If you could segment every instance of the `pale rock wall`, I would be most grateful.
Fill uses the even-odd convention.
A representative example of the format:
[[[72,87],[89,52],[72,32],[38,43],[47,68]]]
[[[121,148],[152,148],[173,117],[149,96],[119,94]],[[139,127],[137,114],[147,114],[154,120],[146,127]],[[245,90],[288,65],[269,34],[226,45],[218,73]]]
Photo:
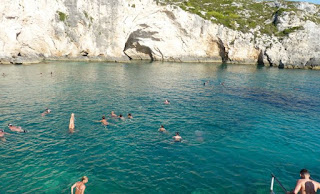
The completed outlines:
[[[44,59],[61,60],[69,59],[74,60],[90,60],[127,61],[131,59],[139,59],[190,62],[222,62],[260,64],[276,66],[295,67],[314,66],[319,65],[320,48],[319,43],[320,27],[311,21],[303,22],[298,18],[285,15],[278,19],[279,28],[284,28],[288,26],[303,25],[305,30],[295,32],[284,38],[270,37],[265,35],[257,40],[252,33],[244,34],[210,22],[203,19],[198,16],[170,6],[161,6],[152,0],[3,0],[0,10],[0,63],[22,63],[37,62]],[[301,4],[299,8],[316,9],[308,4]],[[59,12],[66,14],[66,20],[60,21]]]

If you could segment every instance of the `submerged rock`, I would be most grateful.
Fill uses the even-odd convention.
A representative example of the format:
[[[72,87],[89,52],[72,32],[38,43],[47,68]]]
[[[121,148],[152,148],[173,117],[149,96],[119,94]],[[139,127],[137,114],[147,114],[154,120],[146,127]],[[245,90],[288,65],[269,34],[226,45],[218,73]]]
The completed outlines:
[[[0,24],[1,29],[0,36],[0,63],[9,63],[20,64],[36,62],[46,59],[57,60],[102,61],[155,60],[186,62],[217,62],[262,64],[268,66],[284,66],[290,68],[318,67],[320,52],[320,25],[312,21],[301,19],[306,11],[317,13],[320,9],[312,4],[304,3],[297,4],[297,8],[302,10],[302,17],[287,11],[277,15],[277,28],[281,31],[292,29],[286,36],[278,37],[272,35],[260,34],[259,28],[245,33],[228,28],[220,24],[215,24],[196,15],[185,11],[176,6],[158,4],[152,0],[117,0],[107,1],[79,0],[61,0],[51,1],[31,0],[27,2],[22,0],[13,1],[5,0],[0,8],[1,19]]]

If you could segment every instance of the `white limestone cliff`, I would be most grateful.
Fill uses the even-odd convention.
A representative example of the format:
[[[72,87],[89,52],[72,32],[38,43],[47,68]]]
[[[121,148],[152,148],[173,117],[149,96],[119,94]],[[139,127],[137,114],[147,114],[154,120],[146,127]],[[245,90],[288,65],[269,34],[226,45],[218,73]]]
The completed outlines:
[[[285,28],[291,26],[302,25],[305,29],[294,32],[283,38],[273,37],[264,35],[259,38],[255,37],[253,33],[241,33],[203,19],[197,15],[189,13],[177,7],[157,5],[153,0],[10,0],[3,0],[0,10],[0,63],[27,63],[38,62],[44,59],[59,60],[69,59],[73,60],[114,61],[127,61],[131,59],[142,59],[187,62],[220,62],[260,64],[275,66],[281,66],[291,68],[318,68],[320,60],[320,26],[311,21],[304,22],[299,19],[285,14],[278,18],[278,28]],[[317,12],[317,8],[309,4],[301,4],[299,9],[306,9]]]

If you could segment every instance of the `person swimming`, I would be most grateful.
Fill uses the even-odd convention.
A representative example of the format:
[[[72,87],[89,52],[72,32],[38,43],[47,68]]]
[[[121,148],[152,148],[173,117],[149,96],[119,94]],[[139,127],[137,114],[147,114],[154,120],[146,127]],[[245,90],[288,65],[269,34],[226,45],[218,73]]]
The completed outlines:
[[[307,169],[303,169],[300,171],[300,175],[301,179],[298,180],[295,188],[292,192],[288,192],[288,193],[297,194],[300,192],[302,194],[316,194],[318,189],[320,189],[320,183],[315,181],[311,179],[309,171]]]
[[[209,84],[209,81],[207,81],[202,84],[205,86]]]
[[[132,117],[131,113],[128,114],[128,119],[133,119],[133,115]]]
[[[12,124],[8,124],[8,128],[12,131],[17,132],[22,132],[26,133],[27,131],[22,129],[21,127],[17,126],[13,126]]]
[[[84,194],[84,192],[86,188],[85,184],[88,182],[88,177],[84,176],[81,179],[81,181],[75,183],[71,188],[71,194],[73,194],[74,187],[75,189],[76,187],[76,191],[75,194]]]
[[[114,112],[113,110],[111,113],[111,117],[118,117]]]
[[[165,104],[170,104],[170,101],[166,99],[164,103]]]
[[[74,113],[72,113],[70,119],[69,125],[69,129],[70,133],[73,133],[74,131],[75,126],[74,121]]]
[[[5,133],[3,129],[0,129],[0,138],[4,137]]]
[[[122,114],[120,114],[118,118],[122,120],[124,120],[124,118]]]
[[[166,132],[166,130],[163,125],[161,125],[158,131],[161,132]]]
[[[182,138],[179,133],[180,132],[176,132],[176,134],[177,135],[173,136],[174,141],[177,142],[181,142]]]
[[[109,124],[106,119],[105,116],[102,116],[102,120],[100,120],[101,123],[106,126],[107,125]]]
[[[51,111],[51,110],[47,108],[46,109],[41,115],[44,116],[52,112]]]
[[[1,141],[5,142],[6,141],[5,137],[6,136],[4,135],[9,133],[5,133],[4,130],[5,129],[0,129],[0,137]]]

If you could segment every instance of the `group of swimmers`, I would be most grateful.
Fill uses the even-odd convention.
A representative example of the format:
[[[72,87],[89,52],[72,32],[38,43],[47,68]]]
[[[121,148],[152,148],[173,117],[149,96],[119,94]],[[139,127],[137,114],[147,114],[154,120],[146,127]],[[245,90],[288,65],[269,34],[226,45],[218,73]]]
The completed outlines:
[[[70,133],[74,133],[75,127],[75,117],[74,113],[72,113],[70,118],[69,125],[69,131]],[[27,131],[18,126],[13,126],[12,124],[8,124],[8,127],[11,131],[16,132],[21,132],[26,133]],[[125,119],[121,113],[119,116],[113,111],[111,111],[111,115],[110,113],[111,118],[117,118],[123,120]],[[181,142],[182,138],[179,133],[180,132],[176,132],[174,137],[173,138],[175,142]],[[101,122],[104,126],[108,126],[110,124],[107,120],[105,116],[102,116],[102,119],[98,122]],[[0,129],[0,138],[2,141],[6,141],[4,136],[9,133],[4,132],[4,129]],[[47,115],[51,113],[51,110],[48,108],[46,108],[44,112],[40,113],[42,117]],[[166,130],[163,125],[161,125],[158,131],[161,132],[166,132]],[[133,119],[133,117],[131,113],[128,113],[127,118],[129,119]],[[167,105],[170,104],[170,101],[166,99],[163,103]]]

